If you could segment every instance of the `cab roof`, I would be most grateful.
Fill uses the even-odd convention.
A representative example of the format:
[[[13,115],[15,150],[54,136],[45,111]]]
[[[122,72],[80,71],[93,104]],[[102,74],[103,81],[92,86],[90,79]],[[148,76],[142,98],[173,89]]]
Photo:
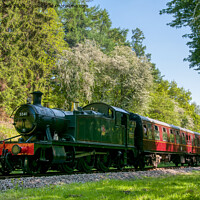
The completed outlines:
[[[128,114],[130,113],[125,110],[117,107],[111,106],[105,103],[99,102],[95,102],[97,103],[92,103],[87,105],[83,107],[83,110],[93,110],[98,112],[102,112],[102,110],[104,114],[106,110],[107,113],[108,109],[110,109],[116,112],[120,112],[126,114],[130,115]]]

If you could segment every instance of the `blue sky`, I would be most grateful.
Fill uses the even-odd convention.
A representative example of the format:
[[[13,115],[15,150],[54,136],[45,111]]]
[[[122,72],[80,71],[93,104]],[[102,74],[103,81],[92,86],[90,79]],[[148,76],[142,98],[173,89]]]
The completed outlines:
[[[136,28],[140,28],[143,32],[145,37],[144,44],[147,48],[145,53],[150,53],[152,56],[152,61],[161,72],[165,80],[178,82],[178,87],[182,87],[186,90],[189,90],[192,94],[192,102],[196,102],[200,106],[200,94],[199,90],[200,80],[200,74],[196,71],[192,69],[189,69],[189,63],[182,60],[189,55],[189,49],[186,44],[188,39],[182,38],[182,35],[189,33],[189,29],[187,28],[176,29],[166,25],[168,23],[173,19],[171,15],[163,14],[165,15],[159,15],[159,11],[164,8],[166,8],[166,4],[170,0],[94,0],[88,5],[99,5],[101,9],[106,9],[110,16],[112,23],[112,27],[116,27],[124,28],[129,30],[128,40],[131,40],[131,30]]]

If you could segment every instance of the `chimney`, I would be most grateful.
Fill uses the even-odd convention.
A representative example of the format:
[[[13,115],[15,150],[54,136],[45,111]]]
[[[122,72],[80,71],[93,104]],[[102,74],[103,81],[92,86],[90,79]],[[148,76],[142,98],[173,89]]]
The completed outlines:
[[[33,104],[36,105],[40,105],[41,107],[41,98],[43,94],[42,92],[38,91],[33,91],[35,92],[31,93],[33,96]]]

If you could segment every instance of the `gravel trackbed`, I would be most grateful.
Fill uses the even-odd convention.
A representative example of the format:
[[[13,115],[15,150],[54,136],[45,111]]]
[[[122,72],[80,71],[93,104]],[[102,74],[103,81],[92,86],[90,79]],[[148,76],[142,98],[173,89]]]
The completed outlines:
[[[108,179],[128,180],[132,180],[141,179],[147,177],[157,177],[173,175],[180,174],[186,174],[191,172],[192,171],[200,171],[200,167],[187,167],[189,168],[169,169],[157,169],[149,171],[124,172],[103,173],[83,174],[64,175],[54,176],[35,177],[17,178],[1,180],[0,181],[0,191],[5,191],[9,189],[28,188],[37,188],[46,186],[51,185],[67,184],[74,183],[83,183],[87,182],[98,181]]]

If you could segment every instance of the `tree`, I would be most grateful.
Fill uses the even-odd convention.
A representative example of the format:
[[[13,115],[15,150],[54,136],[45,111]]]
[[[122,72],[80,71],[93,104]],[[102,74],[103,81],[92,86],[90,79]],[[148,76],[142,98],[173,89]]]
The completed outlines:
[[[167,24],[173,27],[180,28],[186,26],[184,27],[189,27],[192,33],[186,34],[182,37],[186,37],[190,39],[190,41],[186,43],[189,46],[190,50],[190,54],[187,58],[183,59],[186,60],[190,62],[190,67],[195,69],[196,70],[200,70],[200,33],[199,29],[200,25],[200,2],[197,0],[172,0],[165,5],[169,6],[167,8],[160,11],[160,14],[172,14],[174,18],[174,20],[173,21]]]
[[[65,34],[65,40],[69,45],[71,47],[75,46],[75,45],[84,40],[86,35],[89,33],[91,24],[91,20],[87,17],[86,13],[88,12],[88,9],[85,1],[83,0],[67,0],[69,1],[65,1],[65,3],[63,7],[59,10],[59,15],[64,26]]]
[[[67,105],[77,99],[82,105],[94,101],[100,101],[129,110],[142,113],[143,111],[147,109],[149,92],[152,82],[151,68],[149,64],[146,60],[137,58],[135,54],[130,47],[123,46],[117,47],[108,55],[102,52],[99,46],[90,41],[86,41],[84,44],[80,44],[72,49],[72,51],[66,51],[65,56],[60,58],[59,62],[60,86],[60,93],[64,94],[62,105]]]
[[[0,17],[1,21],[0,28],[0,72],[1,70],[0,79],[1,85],[0,102],[0,106],[6,107],[8,111],[11,110],[18,105],[22,103],[21,101],[25,99],[31,91],[36,90],[47,91],[52,76],[52,72],[55,68],[57,54],[61,54],[65,46],[63,38],[64,34],[60,21],[53,7],[53,4],[48,2],[36,0],[29,0],[25,1],[21,0],[16,0],[6,1],[2,0],[0,3]]]
[[[112,29],[108,32],[109,38],[113,40],[113,42],[115,45],[116,46],[130,46],[130,42],[128,41],[127,41],[126,37],[127,39],[127,35],[129,30],[127,29],[114,28]]]
[[[133,49],[138,57],[145,56],[145,54],[146,46],[145,46],[142,44],[144,39],[145,39],[143,32],[138,28],[137,28],[133,30],[132,29],[132,34],[133,34],[131,38],[132,40],[131,45]]]
[[[169,97],[175,100],[175,101],[179,103],[179,104],[182,108],[187,109],[190,107],[190,103],[192,99],[191,94],[191,92],[190,91],[186,91],[183,87],[180,88],[178,87],[176,82],[174,81],[172,81],[169,86],[168,93],[171,96]]]
[[[120,46],[115,48],[111,53],[111,65],[110,76],[114,83],[111,85],[110,96],[115,106],[122,107],[130,111],[135,112],[142,114],[148,109],[148,102],[151,88],[153,79],[152,78],[152,69],[150,64],[145,57],[141,58],[138,58],[131,48],[126,46]]]
[[[65,29],[65,41],[70,45],[68,46],[73,47],[80,43],[84,42],[86,40],[94,40],[101,48],[105,52],[109,52],[113,50],[116,45],[130,45],[126,40],[126,38],[128,31],[127,29],[123,30],[119,28],[111,28],[112,24],[108,12],[104,9],[100,9],[99,6],[88,7],[86,0],[66,0],[64,6],[59,8],[58,12]]]
[[[185,91],[184,88],[180,88],[178,87],[176,82],[172,81],[171,83],[166,80],[161,79],[159,82],[154,82],[154,89],[152,93],[151,94],[150,108],[148,113],[147,114],[149,117],[172,124],[178,126],[192,130],[197,130],[199,118],[198,113],[198,107],[193,104],[190,104],[191,99],[191,95],[190,91]]]
[[[179,120],[179,119],[176,112],[174,112],[176,106],[175,102],[171,99],[170,98],[164,90],[162,91],[155,91],[151,93],[151,100],[149,112],[146,114],[151,118],[156,119],[167,123],[176,125],[180,125]]]

